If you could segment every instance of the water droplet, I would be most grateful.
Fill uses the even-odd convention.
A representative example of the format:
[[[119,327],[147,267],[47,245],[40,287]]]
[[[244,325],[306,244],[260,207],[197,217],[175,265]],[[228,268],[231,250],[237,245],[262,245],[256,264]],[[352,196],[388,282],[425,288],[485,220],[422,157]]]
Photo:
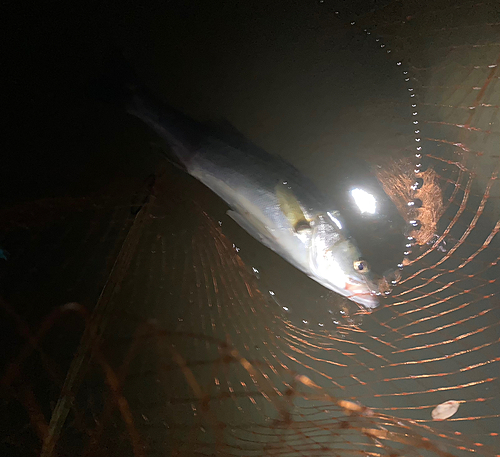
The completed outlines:
[[[398,62],[397,63],[398,66],[402,65],[402,62],[400,61]]]
[[[415,208],[421,208],[423,203],[421,199],[417,198],[415,199],[414,199],[412,203]]]
[[[421,224],[419,220],[417,219],[413,219],[409,221],[409,223],[415,230],[419,230],[421,228]]]
[[[424,182],[423,178],[418,177],[413,185],[414,190],[422,188]]]
[[[421,162],[416,165],[418,169],[422,172],[426,171],[427,170],[429,165],[429,161],[426,157],[422,157],[420,160],[420,161]]]

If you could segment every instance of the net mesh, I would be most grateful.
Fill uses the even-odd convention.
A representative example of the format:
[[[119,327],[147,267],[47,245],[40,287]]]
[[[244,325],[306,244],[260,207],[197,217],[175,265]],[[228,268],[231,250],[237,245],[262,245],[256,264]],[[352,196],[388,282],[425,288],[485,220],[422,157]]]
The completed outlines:
[[[171,180],[185,179],[174,170],[157,171],[155,181],[127,180],[87,198],[43,200],[13,207],[3,220],[8,246],[23,246],[2,267],[2,279],[16,284],[15,292],[6,293],[1,302],[4,344],[16,348],[3,363],[2,445],[10,455],[226,455],[230,456],[293,455],[411,455],[432,456],[499,455],[499,276],[498,272],[500,215],[499,161],[498,14],[494,4],[440,2],[427,9],[414,2],[395,2],[355,22],[360,33],[371,34],[384,51],[389,50],[403,78],[408,78],[408,101],[400,102],[415,112],[415,138],[380,171],[379,180],[411,226],[400,281],[382,305],[371,313],[345,307],[339,310],[334,331],[319,331],[289,322],[218,223],[190,194],[181,194]],[[431,413],[436,406],[451,400],[458,402],[458,411],[445,421],[433,420]]]

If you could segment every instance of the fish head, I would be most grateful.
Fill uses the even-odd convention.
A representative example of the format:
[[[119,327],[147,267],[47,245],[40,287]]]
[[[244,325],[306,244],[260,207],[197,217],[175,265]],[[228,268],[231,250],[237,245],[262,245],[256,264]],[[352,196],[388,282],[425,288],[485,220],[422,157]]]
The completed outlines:
[[[374,308],[378,306],[378,301],[375,295],[378,291],[378,287],[372,276],[368,263],[362,259],[361,253],[352,239],[346,234],[339,216],[331,213],[327,213],[316,217],[312,229],[310,251],[310,267],[315,279],[326,287],[367,308]]]

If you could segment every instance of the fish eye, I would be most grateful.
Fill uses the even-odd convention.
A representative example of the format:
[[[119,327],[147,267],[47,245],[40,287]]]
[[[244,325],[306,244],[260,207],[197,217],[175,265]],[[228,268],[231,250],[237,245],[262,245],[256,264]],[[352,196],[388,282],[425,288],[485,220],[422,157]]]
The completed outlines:
[[[368,263],[364,260],[360,259],[353,262],[353,266],[356,271],[362,274],[365,274],[369,272],[369,268]]]

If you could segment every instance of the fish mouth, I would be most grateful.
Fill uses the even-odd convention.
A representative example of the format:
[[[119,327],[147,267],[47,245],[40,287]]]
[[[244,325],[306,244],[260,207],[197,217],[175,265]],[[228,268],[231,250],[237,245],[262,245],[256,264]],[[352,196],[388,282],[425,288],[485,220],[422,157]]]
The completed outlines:
[[[362,282],[357,279],[351,278],[349,277],[344,279],[344,285],[338,284],[334,285],[329,281],[322,280],[316,276],[312,278],[314,279],[325,287],[341,295],[354,302],[364,306],[366,308],[371,309],[375,308],[379,305],[379,301],[374,293],[372,293],[368,283]]]
[[[345,289],[348,293],[347,298],[357,303],[362,305],[367,308],[376,308],[379,304],[378,300],[369,290],[366,284],[359,283],[358,281],[353,281],[351,282],[346,282]]]

